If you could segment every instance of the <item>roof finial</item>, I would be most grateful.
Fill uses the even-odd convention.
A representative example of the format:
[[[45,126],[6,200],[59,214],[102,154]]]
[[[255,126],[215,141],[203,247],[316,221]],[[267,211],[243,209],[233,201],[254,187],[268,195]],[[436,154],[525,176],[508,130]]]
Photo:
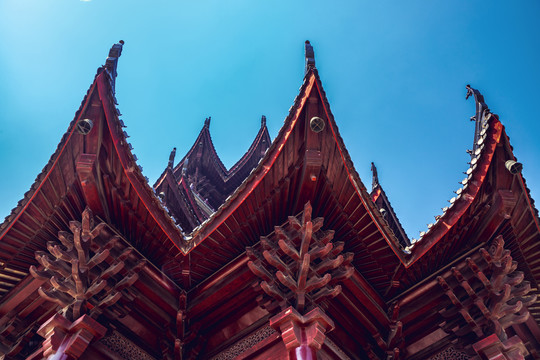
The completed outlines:
[[[211,117],[209,117],[205,119],[205,121],[204,126],[209,127],[210,125]]]
[[[261,120],[261,127],[267,126],[266,125],[266,116],[264,115],[262,115]]]
[[[169,158],[168,167],[172,168],[173,167],[176,151],[176,147],[174,147],[170,154]]]
[[[379,187],[379,182],[378,178],[377,169],[373,162],[371,162],[372,180],[372,192],[378,185]]]
[[[305,72],[307,73],[309,69],[314,68],[315,68],[314,50],[309,40],[305,40]]]
[[[111,83],[113,94],[115,93],[115,82],[117,74],[117,67],[118,59],[121,55],[124,43],[121,39],[117,44],[114,44],[111,48],[109,52],[108,58],[106,60],[105,67],[109,74],[111,78]]]
[[[483,95],[477,90],[473,88],[469,85],[466,85],[467,92],[466,99],[473,95],[475,100],[476,106],[476,112],[475,116],[471,118],[471,121],[475,121],[475,132],[473,148],[471,156],[474,156],[475,151],[478,146],[477,142],[483,127],[487,121],[487,117],[490,112],[489,108],[484,101]]]

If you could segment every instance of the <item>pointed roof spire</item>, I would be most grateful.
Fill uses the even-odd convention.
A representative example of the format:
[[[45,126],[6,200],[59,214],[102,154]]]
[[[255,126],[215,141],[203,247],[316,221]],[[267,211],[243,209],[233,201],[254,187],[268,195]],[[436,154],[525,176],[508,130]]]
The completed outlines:
[[[170,154],[169,158],[168,167],[173,168],[174,162],[176,151],[176,147],[174,147]]]
[[[379,181],[377,171],[377,169],[373,162],[371,162],[372,180],[372,192],[378,185],[379,187]]]
[[[105,67],[109,74],[111,78],[111,85],[114,94],[115,92],[115,82],[117,74],[117,69],[118,59],[121,55],[124,43],[121,39],[117,44],[114,44],[111,48],[109,52],[108,58],[106,60]]]
[[[209,127],[210,125],[211,117],[209,117],[205,119],[204,127],[205,125],[205,127]]]
[[[315,68],[314,50],[309,40],[305,40],[305,72],[307,73],[309,69],[314,68]]]
[[[476,113],[474,117],[471,117],[471,121],[475,121],[475,131],[473,149],[470,156],[474,156],[475,151],[478,146],[478,139],[482,130],[482,128],[487,120],[487,117],[490,112],[489,108],[484,101],[483,95],[477,90],[473,88],[469,85],[466,85],[467,92],[466,99],[468,99],[471,95],[474,96],[475,101],[476,105]]]
[[[261,120],[261,127],[267,126],[266,125],[266,116],[264,115],[262,115]]]

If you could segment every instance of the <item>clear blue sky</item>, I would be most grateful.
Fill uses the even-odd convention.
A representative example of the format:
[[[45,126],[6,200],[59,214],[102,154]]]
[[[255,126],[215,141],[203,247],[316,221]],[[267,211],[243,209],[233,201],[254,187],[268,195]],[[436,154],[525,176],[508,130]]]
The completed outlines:
[[[473,100],[465,101],[465,85],[469,83],[482,92],[489,107],[504,123],[534,198],[539,198],[540,120],[536,109],[540,95],[540,2],[536,1],[295,1],[227,1],[27,0],[0,0],[0,159],[3,165],[0,180],[0,219],[7,215],[28,190],[58,144],[93,79],[96,68],[104,63],[110,46],[122,38],[126,43],[118,66],[117,97],[130,138],[145,174],[153,183],[167,164],[169,152],[176,145],[179,158],[190,148],[207,116],[212,116],[211,131],[216,148],[228,168],[247,150],[259,127],[261,115],[266,115],[270,134],[275,137],[303,80],[303,43],[308,38],[315,48],[316,63],[341,134],[365,186],[371,187],[370,161],[378,166],[380,180],[410,237],[417,237],[448,202],[468,166],[466,150],[472,146],[474,126],[469,120],[475,109]]]

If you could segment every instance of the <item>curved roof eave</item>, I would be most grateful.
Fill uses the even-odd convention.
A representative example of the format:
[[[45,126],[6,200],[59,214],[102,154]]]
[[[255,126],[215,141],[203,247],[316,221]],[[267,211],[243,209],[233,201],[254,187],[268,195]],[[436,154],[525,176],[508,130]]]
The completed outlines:
[[[387,204],[386,210],[390,212],[391,215],[387,215],[392,218],[395,223],[397,230],[400,234],[400,237],[402,237],[404,242],[410,244],[410,241],[396,213],[386,193],[381,185],[377,184],[372,190],[369,194],[371,198],[374,203],[376,202],[378,198],[382,198],[380,199]],[[393,234],[396,235],[398,234]]]
[[[149,185],[136,162],[127,142],[119,121],[117,112],[114,110],[112,90],[105,74],[101,73],[96,79],[99,97],[103,105],[105,117],[114,147],[126,176],[141,201],[149,213],[170,240],[180,251],[184,252],[185,248],[185,241],[184,236],[164,207],[154,192],[153,188]]]
[[[405,254],[400,245],[398,240],[393,233],[388,227],[380,212],[376,208],[370,196],[362,182],[359,175],[356,170],[348,152],[346,148],[343,140],[337,129],[337,125],[330,110],[328,101],[323,89],[316,69],[314,69],[317,82],[317,87],[320,96],[323,101],[324,108],[329,121],[334,139],[338,147],[343,164],[347,172],[349,180],[353,186],[357,194],[373,222],[388,245],[401,263],[406,263]]]
[[[190,250],[202,242],[226,220],[242,203],[253,191],[269,171],[284,147],[298,121],[301,112],[312,90],[315,88],[323,102],[326,115],[329,120],[332,135],[337,145],[342,160],[348,175],[349,180],[378,230],[391,248],[398,259],[403,263],[405,262],[404,253],[400,250],[398,241],[390,230],[384,230],[384,221],[371,202],[369,196],[358,175],[347,152],[342,139],[337,130],[337,126],[331,113],[316,69],[312,67],[306,74],[298,96],[297,96],[283,125],[267,152],[258,165],[237,189],[210,218],[193,231]]]
[[[60,141],[55,151],[51,156],[49,160],[42,170],[37,176],[34,182],[17,205],[5,219],[5,220],[0,226],[0,240],[2,239],[24,212],[41,189],[43,185],[55,168],[61,155],[65,150],[70,140],[74,133],[76,128],[75,124],[80,120],[90,102],[93,94],[96,89],[96,79],[103,73],[104,69],[103,67],[99,68],[93,82],[82,101],[81,105],[75,114],[74,118],[69,125],[67,130]]]
[[[186,159],[190,157],[195,150],[199,142],[205,139],[210,142],[210,151],[212,158],[212,163],[217,164],[219,170],[217,171],[221,176],[224,182],[225,183],[233,177],[249,160],[253,156],[255,151],[259,146],[262,140],[266,140],[269,144],[271,141],[265,122],[261,122],[261,127],[258,132],[249,148],[246,152],[231,168],[227,170],[221,160],[213,144],[209,131],[208,124],[204,125],[194,143],[190,149],[177,165],[173,167],[173,174],[177,172],[183,165]],[[164,180],[167,173],[167,167],[157,179],[153,186],[154,190],[160,187]]]
[[[521,171],[517,175],[518,175],[519,183],[522,190],[526,196],[527,204],[532,216],[534,220],[535,226],[540,234],[540,223],[539,212],[535,205],[535,202],[532,198],[530,194],[530,190],[527,185]],[[505,128],[503,124],[502,137],[504,145],[505,150],[508,155],[507,159],[517,160],[513,152],[513,148],[510,142],[509,136],[506,133]]]
[[[84,116],[91,99],[96,92],[102,102],[111,136],[114,140],[114,146],[119,157],[127,177],[148,211],[167,236],[181,251],[184,246],[184,239],[183,235],[174,223],[146,181],[140,169],[136,164],[134,157],[125,138],[120,121],[114,105],[115,101],[112,85],[112,78],[105,66],[98,69],[94,80],[69,126],[58,145],[56,150],[51,156],[48,162],[36,179],[29,190],[25,194],[23,198],[7,217],[4,223],[0,225],[0,240],[6,235],[32,202],[56,167],[60,158],[68,147],[76,129],[76,125]]]
[[[269,144],[271,140],[265,123],[261,123],[261,126],[255,138],[249,148],[243,156],[227,171],[227,175],[228,179],[232,177],[239,169],[245,165],[254,154],[255,151],[259,146],[262,140],[267,140]]]
[[[209,126],[209,122],[207,118],[205,123],[194,143],[190,149],[177,165],[173,167],[173,172],[176,176],[177,171],[179,171],[183,165],[186,159],[190,158],[197,148],[199,143],[202,141],[208,148],[210,152],[212,159],[211,163],[216,165],[216,169],[218,174],[224,179],[226,178],[227,174],[227,170],[218,155],[213,143],[210,133]],[[158,179],[157,184],[160,179]]]
[[[220,224],[234,212],[261,181],[268,172],[282,150],[296,123],[299,115],[315,82],[315,77],[306,75],[299,94],[295,99],[294,103],[278,134],[272,143],[266,154],[262,159],[257,166],[235,191],[218,209],[210,218],[193,231],[190,250],[206,239],[211,232],[218,228]]]
[[[503,133],[503,126],[496,116],[490,113],[487,123],[487,128],[481,133],[477,142],[478,148],[471,162],[471,167],[466,171],[467,177],[462,182],[462,187],[457,191],[458,195],[450,200],[451,204],[448,208],[443,209],[443,213],[434,224],[429,227],[428,231],[421,235],[421,239],[415,242],[411,245],[412,249],[410,258],[405,265],[406,268],[410,267],[424,255],[444,237],[458,222],[461,217],[475,200],[485,179],[494,156],[496,148],[500,141]]]

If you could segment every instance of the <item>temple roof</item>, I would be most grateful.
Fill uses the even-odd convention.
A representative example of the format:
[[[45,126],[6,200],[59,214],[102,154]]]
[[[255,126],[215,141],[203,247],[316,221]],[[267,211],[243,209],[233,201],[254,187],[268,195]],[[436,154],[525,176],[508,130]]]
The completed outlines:
[[[174,162],[175,148],[171,154],[168,166],[156,182],[154,188],[184,231],[188,233],[209,217],[242,182],[257,164],[268,148],[271,141],[266,125],[266,117],[262,116],[260,129],[250,147],[237,163],[227,170],[220,159],[214,147],[210,133],[210,118],[206,119],[204,125],[192,147],[175,167]]]
[[[167,242],[173,247],[182,243],[183,235],[172,220],[142,173],[142,167],[138,166],[127,139],[127,133],[122,129],[126,126],[119,118],[121,113],[115,106],[114,86],[118,59],[124,42],[120,42],[112,47],[105,65],[99,68],[93,82],[56,150],[29,190],[0,227],[0,274],[12,277],[13,281],[0,288],[1,293],[6,293],[28,275],[28,265],[35,262],[34,251],[45,248],[47,241],[55,239],[59,230],[69,230],[69,222],[78,218],[86,206],[90,206],[95,214],[112,224],[124,234],[129,234],[133,242],[140,245],[140,250],[158,263],[169,256],[168,249],[161,246]]]
[[[413,318],[426,320],[411,324],[407,335],[418,339],[434,329],[426,324],[434,321],[429,306],[422,309],[418,307],[408,308],[410,299],[418,295],[417,290],[421,285],[433,304],[445,300],[436,278],[455,270],[451,266],[470,261],[471,255],[486,250],[496,237],[501,235],[519,272],[522,272],[532,289],[530,295],[537,300],[527,308],[536,322],[540,324],[540,301],[538,300],[540,279],[540,224],[538,213],[521,172],[522,165],[517,162],[504,127],[500,121],[498,116],[490,112],[479,92],[468,87],[468,93],[474,90],[477,110],[476,126],[474,138],[475,150],[471,152],[471,160],[465,176],[450,203],[436,219],[435,223],[428,225],[428,229],[420,234],[420,239],[414,239],[406,250],[411,253],[406,262],[400,265],[393,277],[394,288],[389,290],[386,295],[390,300],[399,298],[404,315],[403,322]]]
[[[376,288],[383,289],[389,284],[390,276],[400,260],[405,261],[405,255],[398,241],[375,206],[356,172],[341,138],[326,98],[314,61],[310,60],[307,64],[303,85],[278,135],[256,168],[230,197],[209,219],[193,232],[191,256],[193,279],[198,282],[217,269],[225,258],[231,259],[242,252],[245,246],[259,240],[257,234],[272,233],[274,224],[282,222],[288,217],[301,211],[307,201],[311,201],[314,216],[321,216],[328,220],[327,227],[336,231],[336,236],[344,241],[347,250],[357,253],[354,262],[359,270],[371,279]]]
[[[466,211],[474,202],[479,200],[478,195],[481,187],[487,181],[494,181],[487,176],[515,175],[520,178],[520,191],[529,195],[530,191],[525,185],[521,172],[522,165],[517,163],[504,128],[497,115],[491,113],[479,91],[467,85],[467,99],[473,93],[476,105],[476,115],[470,119],[475,120],[475,129],[473,146],[474,150],[470,151],[471,156],[470,167],[465,171],[466,176],[460,184],[460,188],[455,191],[456,196],[449,200],[450,205],[442,209],[444,213],[435,217],[437,222],[428,225],[427,231],[421,232],[419,240],[413,239],[411,249],[413,253],[409,266],[416,261],[441,239],[445,233],[461,219]],[[501,161],[506,167],[507,161],[514,161],[515,165],[513,169],[496,175],[492,173],[499,170],[492,163],[496,160]],[[534,215],[534,223],[538,225],[538,210],[533,206],[534,200],[530,199],[528,206]]]
[[[87,94],[57,149],[29,191],[0,227],[3,273],[18,279],[2,288],[5,293],[25,277],[34,252],[63,228],[87,206],[130,238],[133,244],[159,267],[189,258],[189,284],[198,284],[244,251],[246,247],[258,241],[260,235],[272,233],[274,225],[301,211],[306,202],[312,202],[314,216],[325,217],[327,229],[334,229],[347,250],[355,253],[354,264],[358,272],[383,296],[398,293],[427,276],[427,270],[408,270],[418,267],[433,269],[461,252],[462,243],[455,239],[465,236],[466,223],[474,220],[492,188],[495,175],[518,195],[523,206],[520,222],[529,219],[533,227],[523,225],[527,233],[524,241],[530,250],[525,260],[534,264],[532,257],[540,253],[536,246],[540,237],[537,212],[521,174],[513,175],[500,170],[508,159],[514,159],[504,128],[497,117],[484,108],[476,115],[481,128],[475,132],[476,147],[467,176],[450,205],[422,237],[409,246],[398,220],[390,221],[384,218],[356,172],[329,107],[315,63],[313,48],[306,42],[306,70],[302,86],[279,133],[271,145],[264,117],[260,129],[246,154],[227,171],[215,151],[209,131],[210,119],[206,121],[193,146],[175,167],[173,152],[168,165],[152,189],[148,184],[130,148],[119,111],[115,106],[114,86],[117,62],[123,46],[120,42],[112,48],[106,66],[100,68]],[[540,280],[540,269],[533,266],[529,269],[536,281]],[[85,119],[94,119],[88,134],[82,128]],[[182,283],[182,277],[177,274],[168,274],[173,280]],[[395,214],[385,194],[387,210]]]
[[[206,121],[193,146],[175,167],[176,150],[172,151],[166,168],[152,188],[132,152],[114,93],[118,59],[123,45],[114,44],[104,67],[100,67],[80,107],[53,155],[28,192],[0,227],[0,314],[5,322],[15,314],[20,317],[15,334],[22,334],[40,316],[45,317],[56,311],[37,292],[45,280],[29,275],[29,268],[37,269],[41,265],[34,259],[84,214],[92,213],[102,224],[102,244],[117,244],[116,253],[125,252],[140,264],[142,280],[133,280],[138,296],[136,302],[124,298],[123,308],[130,314],[117,320],[126,327],[136,322],[142,330],[137,335],[156,348],[163,335],[160,324],[172,324],[182,303],[191,320],[213,324],[203,330],[214,334],[213,341],[229,338],[213,325],[228,316],[221,304],[236,309],[246,306],[256,307],[255,275],[248,268],[248,250],[261,245],[261,239],[275,238],[296,218],[308,208],[324,232],[333,234],[335,248],[344,253],[354,268],[353,274],[343,281],[342,292],[331,301],[328,311],[341,324],[336,330],[354,348],[360,340],[364,352],[385,342],[381,339],[391,324],[390,310],[399,311],[399,320],[404,323],[403,337],[408,344],[427,338],[441,323],[440,306],[449,302],[436,280],[458,263],[462,264],[501,234],[519,269],[537,294],[540,280],[540,221],[504,127],[497,116],[491,113],[478,90],[466,87],[476,100],[474,147],[466,177],[447,208],[418,240],[409,241],[381,185],[374,164],[372,191],[368,192],[355,169],[332,113],[316,67],[313,47],[306,41],[306,64],[303,82],[280,131],[271,144],[265,117],[251,146],[240,160],[227,170],[216,153],[210,134],[210,117]],[[529,309],[536,322],[540,322],[540,304],[538,300]],[[235,296],[242,291],[241,301]]]

